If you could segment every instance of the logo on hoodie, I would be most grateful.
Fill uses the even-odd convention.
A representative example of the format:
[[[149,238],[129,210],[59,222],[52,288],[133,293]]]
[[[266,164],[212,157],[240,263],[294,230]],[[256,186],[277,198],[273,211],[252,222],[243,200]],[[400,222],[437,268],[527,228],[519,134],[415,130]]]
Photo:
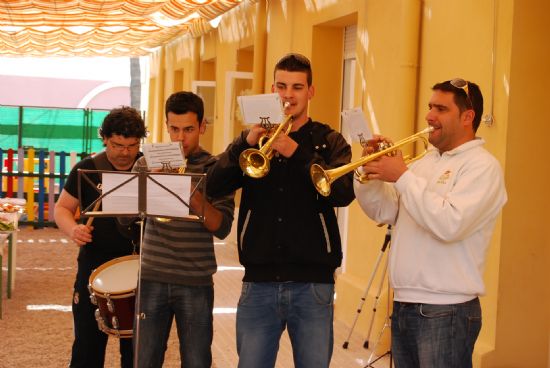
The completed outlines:
[[[451,175],[451,171],[450,170],[446,170],[439,178],[437,181],[437,184],[446,184],[448,179],[449,179]]]

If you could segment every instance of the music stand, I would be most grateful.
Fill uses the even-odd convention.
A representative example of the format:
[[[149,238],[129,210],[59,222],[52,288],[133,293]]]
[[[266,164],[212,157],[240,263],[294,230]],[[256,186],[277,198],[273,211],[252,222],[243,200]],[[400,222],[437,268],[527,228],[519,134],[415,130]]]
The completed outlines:
[[[193,194],[199,189],[205,193],[206,174],[186,173],[148,172],[144,170],[134,172],[78,169],[78,194],[82,217],[137,217],[141,220],[140,231],[140,248],[142,247],[144,230],[144,221],[147,216],[198,222],[204,222],[205,195],[203,198],[199,213],[192,213],[189,202]],[[142,254],[140,250],[139,255],[138,280],[136,295],[134,335],[134,367],[138,367],[139,327],[139,321],[145,317],[140,312],[140,294]],[[97,191],[100,196],[84,209],[82,203],[82,191],[83,183],[86,183]],[[96,185],[90,178],[90,175],[98,175],[100,185]],[[183,209],[174,207],[174,199],[184,205]],[[188,194],[177,194],[188,187]],[[103,202],[105,210],[99,211],[99,205]],[[182,176],[186,183],[182,184]]]

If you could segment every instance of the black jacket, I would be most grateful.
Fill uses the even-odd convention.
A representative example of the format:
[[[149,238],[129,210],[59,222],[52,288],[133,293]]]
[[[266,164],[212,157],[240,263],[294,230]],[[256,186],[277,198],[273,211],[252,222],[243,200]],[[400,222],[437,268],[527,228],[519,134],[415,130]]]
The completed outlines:
[[[242,151],[250,147],[246,141],[248,131],[244,131],[220,156],[218,161],[208,173],[207,194],[211,196],[220,196],[242,187],[238,224],[238,246],[240,263],[245,267],[244,281],[261,282],[279,282],[286,281],[334,283],[334,270],[341,264],[342,254],[339,230],[334,208],[346,206],[354,200],[353,173],[346,174],[333,183],[331,195],[326,198],[318,194],[311,181],[309,170],[313,163],[318,163],[327,168],[333,168],[351,162],[351,148],[342,136],[327,125],[310,120],[297,131],[289,134],[299,145],[292,158],[276,157],[272,158],[270,172],[264,178],[256,179],[243,175],[239,165],[239,157]]]

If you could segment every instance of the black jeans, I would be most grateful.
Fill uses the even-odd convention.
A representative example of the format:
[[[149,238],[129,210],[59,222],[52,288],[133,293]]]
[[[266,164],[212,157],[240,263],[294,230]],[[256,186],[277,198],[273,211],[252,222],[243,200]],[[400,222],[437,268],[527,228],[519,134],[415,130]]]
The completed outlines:
[[[105,353],[107,342],[109,336],[103,332],[99,330],[94,314],[97,306],[92,304],[90,300],[90,296],[87,286],[92,269],[80,263],[74,287],[72,306],[74,329],[74,340],[72,348],[72,355],[69,367],[74,368],[104,368]],[[132,338],[120,338],[121,368],[133,368],[133,357]]]

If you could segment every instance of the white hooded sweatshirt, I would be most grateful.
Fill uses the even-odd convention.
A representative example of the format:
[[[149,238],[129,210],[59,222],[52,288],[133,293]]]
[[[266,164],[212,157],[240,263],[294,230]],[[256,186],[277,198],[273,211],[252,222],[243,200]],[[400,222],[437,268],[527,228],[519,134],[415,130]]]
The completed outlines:
[[[434,304],[452,304],[465,302],[485,293],[483,273],[488,248],[496,220],[507,198],[502,171],[498,161],[482,147],[484,140],[477,138],[441,155],[438,150],[433,148],[421,159],[411,164],[408,170],[394,183],[386,183],[375,179],[366,184],[354,183],[355,194],[360,205],[367,215],[374,221],[393,225],[392,240],[390,250],[390,279],[395,301]]]

